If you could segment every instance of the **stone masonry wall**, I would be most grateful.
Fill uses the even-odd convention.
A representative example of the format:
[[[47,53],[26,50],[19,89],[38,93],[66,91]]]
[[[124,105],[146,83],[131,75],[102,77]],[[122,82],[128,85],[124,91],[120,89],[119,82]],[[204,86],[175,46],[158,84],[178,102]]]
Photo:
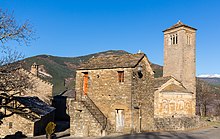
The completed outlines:
[[[155,113],[154,117],[180,117],[185,116],[190,117],[194,116],[193,109],[192,104],[193,106],[192,99],[193,95],[191,93],[173,92],[154,92],[159,95],[156,99],[155,97],[156,104],[155,102]]]
[[[81,102],[73,100],[71,100],[70,104],[70,135],[75,137],[79,137],[96,136],[101,136],[101,131],[102,127],[101,126],[96,120],[84,106]]]
[[[194,111],[193,113],[194,106],[193,93],[189,92],[173,91],[163,91],[164,87],[170,86],[171,85],[175,85],[177,88],[177,85],[180,89],[182,86],[179,82],[172,78],[160,87],[159,89],[154,92],[155,96],[154,97],[155,100],[154,105],[155,109],[155,113],[154,117],[156,118],[161,117],[159,118],[166,117],[184,117],[182,116],[190,117],[194,116]]]
[[[190,29],[182,27],[164,32],[164,76],[173,76],[178,80],[183,83],[184,86],[190,91],[194,93],[195,93],[195,75],[196,71],[195,66],[195,30]],[[173,34],[177,34],[178,38],[178,43],[176,44],[169,44],[169,36]],[[187,37],[190,36],[190,44],[188,44]]]
[[[187,117],[175,118],[169,117],[171,118],[155,118],[155,130],[160,131],[162,130],[167,131],[185,130],[188,129],[198,128],[202,125],[200,125],[200,121],[199,117],[195,116],[196,117]]]
[[[88,72],[89,78],[88,91],[88,95],[92,100],[94,102],[107,118],[109,123],[112,126],[107,128],[112,131],[109,132],[116,132],[116,112],[118,110],[123,110],[124,117],[124,127],[121,131],[117,131],[117,132],[130,133],[131,129],[131,81],[132,69],[130,68],[118,68],[116,69],[101,69],[99,70],[77,71],[76,80],[76,88],[77,98],[80,100],[83,95],[83,72]],[[118,71],[124,71],[124,82],[119,82],[118,77]]]
[[[145,131],[149,130],[153,130],[154,124],[154,118],[153,120],[154,112],[154,95],[152,86],[153,74],[149,72],[147,63],[145,58],[143,61],[142,60],[133,71],[132,84],[132,94],[133,116],[134,130],[137,132]],[[141,65],[142,67],[142,72],[143,76],[140,78],[138,74],[138,70],[137,67]]]
[[[181,82],[187,90],[194,93],[194,99],[192,103],[193,103],[194,106],[196,103],[196,98],[195,100],[196,94],[196,63],[195,65],[196,57],[195,51],[196,47],[196,31],[192,29],[190,29],[186,27],[180,27],[164,32],[164,69],[163,71],[164,75],[162,76],[174,76],[177,80]],[[170,35],[176,35],[177,33],[178,39],[178,43],[176,44],[172,44],[172,46],[169,42]],[[195,108],[193,112],[195,116]]]
[[[6,135],[10,135],[14,134],[18,131],[20,131],[24,134],[29,137],[32,137],[34,133],[34,122],[33,122],[22,117],[16,114],[15,114],[11,116],[3,119],[3,124],[1,124],[0,129],[0,138],[2,138],[6,136]],[[11,125],[11,128],[8,126]]]
[[[117,132],[121,133],[140,132],[140,130],[145,130],[153,128],[153,95],[151,85],[151,81],[153,78],[153,72],[150,66],[149,62],[145,56],[135,68],[119,68],[111,69],[89,70],[78,70],[76,76],[76,92],[77,100],[81,100],[83,96],[83,76],[85,72],[88,72],[89,78],[88,91],[87,95],[91,98],[108,119],[108,125],[112,127],[107,127],[108,131],[107,132],[113,133],[117,133]],[[121,130],[118,130],[116,126],[116,113],[119,109],[123,111],[123,118],[124,125]],[[118,82],[118,71],[124,71],[124,82]],[[140,65],[142,68],[142,77],[139,78],[138,69]]]
[[[27,89],[26,93],[25,91],[23,95],[26,96],[36,96],[45,102],[49,104],[51,104],[50,100],[52,96],[52,90],[53,86],[52,84],[41,79],[31,73],[26,71],[26,70],[21,69],[21,71],[28,75],[31,79],[31,81],[29,81],[33,84],[33,88],[29,89]]]

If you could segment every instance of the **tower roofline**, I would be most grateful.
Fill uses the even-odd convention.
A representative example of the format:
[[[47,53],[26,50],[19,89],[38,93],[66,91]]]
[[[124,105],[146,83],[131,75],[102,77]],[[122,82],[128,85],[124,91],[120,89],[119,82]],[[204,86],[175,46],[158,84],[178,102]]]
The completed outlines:
[[[174,29],[181,27],[186,27],[194,30],[198,30],[197,29],[189,26],[185,24],[184,24],[179,20],[178,22],[169,28],[166,29],[162,32],[164,32]]]

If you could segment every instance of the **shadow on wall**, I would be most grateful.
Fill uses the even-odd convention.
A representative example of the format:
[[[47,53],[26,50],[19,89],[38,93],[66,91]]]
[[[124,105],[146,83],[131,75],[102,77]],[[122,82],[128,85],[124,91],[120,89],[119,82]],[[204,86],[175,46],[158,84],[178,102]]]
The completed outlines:
[[[55,113],[55,121],[69,121],[70,119],[69,115],[67,113],[67,97],[63,96],[56,96],[53,98],[52,105],[52,106],[56,108]]]
[[[8,135],[3,138],[4,139],[17,139],[26,138],[28,137],[21,132],[22,131],[18,131],[13,135]]]

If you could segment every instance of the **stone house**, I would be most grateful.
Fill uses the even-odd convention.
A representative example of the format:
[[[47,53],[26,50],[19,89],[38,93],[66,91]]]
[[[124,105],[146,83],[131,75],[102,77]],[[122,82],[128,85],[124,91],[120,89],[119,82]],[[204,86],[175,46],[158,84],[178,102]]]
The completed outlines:
[[[30,109],[26,109],[32,113],[28,114],[15,114],[10,111],[9,106],[8,109],[0,108],[0,114],[1,112],[5,113],[6,112],[12,115],[8,116],[10,117],[6,117],[2,120],[3,124],[0,124],[0,131],[1,135],[0,138],[8,134],[12,134],[19,130],[23,132],[29,136],[33,136],[37,135],[42,134],[46,131],[44,126],[49,122],[47,121],[53,121],[54,117],[55,110],[54,108],[49,106],[50,103],[51,105],[51,101],[52,91],[53,85],[47,81],[43,80],[39,75],[38,65],[34,63],[31,68],[31,71],[28,71],[22,68],[15,68],[16,66],[11,65],[12,69],[9,71],[14,73],[12,74],[19,74],[27,79],[28,79],[28,81],[27,85],[29,85],[32,87],[26,89],[18,90],[16,88],[6,93],[13,95],[14,100],[7,105],[12,105],[16,107],[18,106],[20,107],[24,106]],[[1,94],[5,94],[4,90],[1,90]],[[1,98],[0,98],[0,103],[5,100]],[[33,117],[34,115],[34,119],[32,119]],[[31,107],[33,106],[34,108]]]
[[[11,66],[12,68],[10,72],[14,72],[14,74],[18,74],[21,76],[26,77],[24,78],[28,79],[23,82],[27,82],[27,83],[30,87],[25,88],[27,89],[22,89],[22,91],[18,90],[20,89],[15,88],[9,92],[6,93],[12,94],[16,94],[16,96],[35,96],[39,98],[48,104],[51,104],[52,92],[53,86],[54,85],[49,82],[45,80],[40,76],[38,66],[36,63],[33,63],[33,64],[30,71],[24,69],[20,67],[16,68],[16,63],[14,67],[12,63]],[[4,90],[0,90],[0,93],[4,93]],[[20,93],[17,93],[18,92]]]
[[[45,134],[45,128],[48,123],[55,120],[54,119],[55,108],[51,107],[37,97],[14,97],[13,101],[11,101],[8,105],[12,106],[15,108],[22,108],[26,110],[28,112],[24,113],[18,113],[14,114],[12,110],[8,107],[2,108],[2,110],[1,111],[6,113],[7,114],[11,115],[11,116],[4,118],[0,127],[0,138],[2,138],[6,136],[6,135],[10,135],[14,134],[19,131],[20,131],[25,135],[29,137]]]
[[[41,75],[38,66],[40,66],[35,63],[33,63],[32,67],[31,65],[31,69],[30,71],[24,70],[22,67],[20,70],[25,73],[29,77],[31,81],[29,82],[32,82],[33,86],[31,89],[27,89],[26,92],[25,92],[20,95],[25,96],[36,96],[40,98],[42,100],[48,104],[51,104],[52,94],[53,88],[53,84],[41,78]]]
[[[127,54],[120,56],[111,56],[92,58],[86,63],[82,64],[80,68],[76,70],[76,83],[75,87],[76,93],[76,101],[71,101],[70,116],[70,134],[73,136],[98,136],[115,133],[126,133],[147,131],[164,130],[180,130],[195,127],[198,119],[195,115],[195,41],[195,29],[186,25],[179,21],[178,23],[164,31],[164,76],[159,78],[154,78],[154,72],[146,55],[142,53],[132,54]]]

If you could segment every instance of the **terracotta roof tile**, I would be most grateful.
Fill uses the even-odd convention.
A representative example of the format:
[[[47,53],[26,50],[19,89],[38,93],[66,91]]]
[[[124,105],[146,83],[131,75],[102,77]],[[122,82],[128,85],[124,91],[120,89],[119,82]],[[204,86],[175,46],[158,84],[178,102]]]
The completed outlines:
[[[120,68],[128,68],[135,67],[144,56],[147,56],[143,53],[140,53],[136,54],[127,54],[119,56],[108,56],[92,58],[87,62],[82,64],[81,65],[78,69],[78,70],[93,69],[103,69]]]

